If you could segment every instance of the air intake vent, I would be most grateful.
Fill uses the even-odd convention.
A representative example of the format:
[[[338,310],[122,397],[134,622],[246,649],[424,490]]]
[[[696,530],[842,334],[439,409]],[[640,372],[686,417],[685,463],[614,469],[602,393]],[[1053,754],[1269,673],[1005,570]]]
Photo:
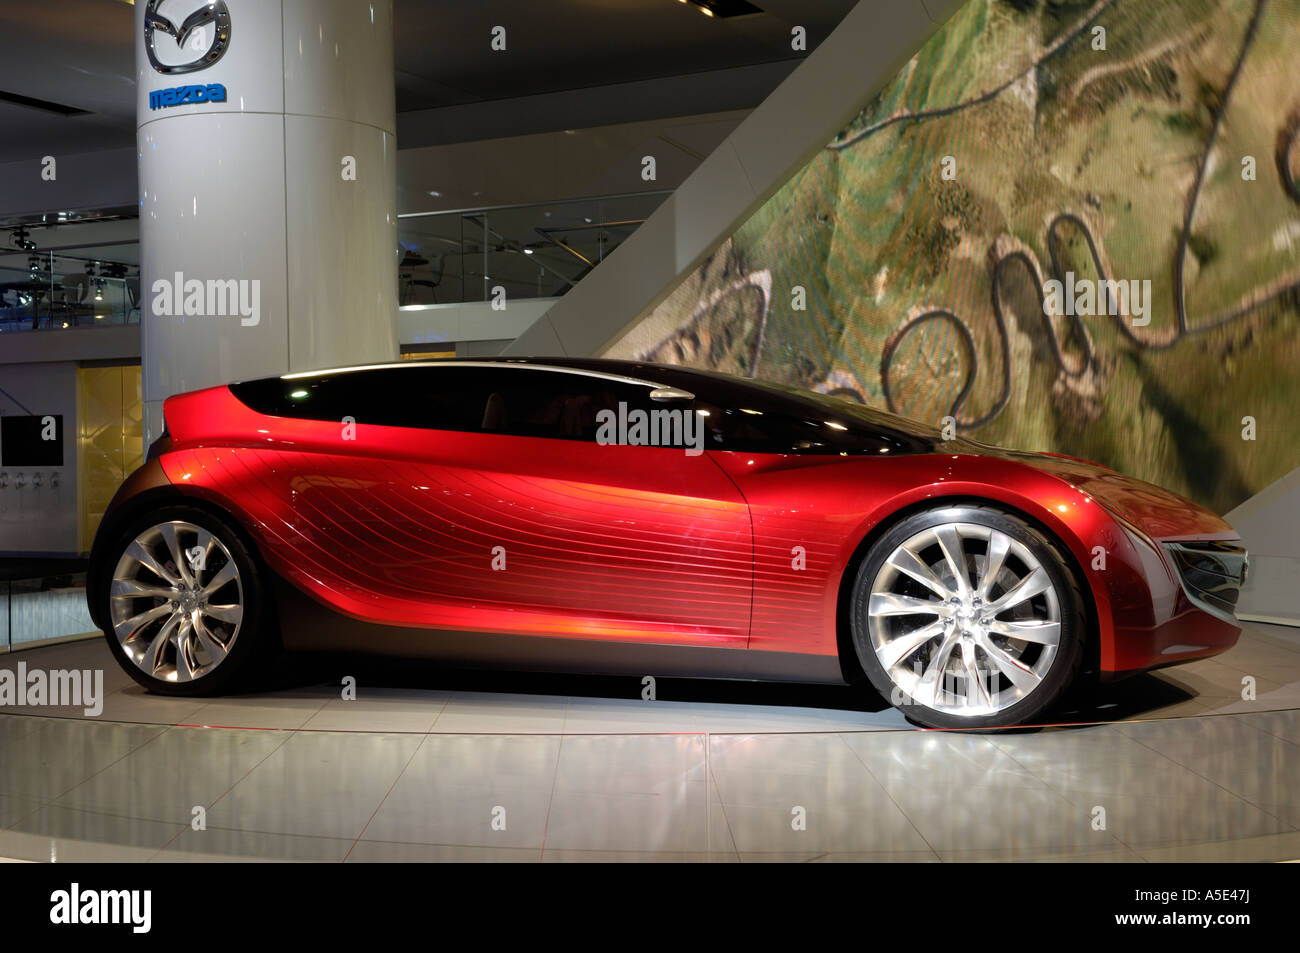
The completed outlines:
[[[1247,551],[1239,545],[1218,541],[1166,543],[1187,593],[1194,601],[1221,614],[1233,616],[1247,569]]]

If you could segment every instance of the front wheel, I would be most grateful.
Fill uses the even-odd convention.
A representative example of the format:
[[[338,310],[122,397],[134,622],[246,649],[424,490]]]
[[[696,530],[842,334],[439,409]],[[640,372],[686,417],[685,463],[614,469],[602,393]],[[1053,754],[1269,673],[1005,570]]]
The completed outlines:
[[[118,662],[137,682],[152,692],[169,695],[207,695],[227,690],[248,673],[268,636],[267,605],[256,557],[233,526],[225,520],[197,507],[177,505],[165,507],[127,525],[106,555],[112,568],[105,598],[106,637]]]
[[[904,519],[874,544],[858,570],[851,601],[852,636],[858,659],[874,687],[913,722],[936,728],[980,728],[1023,724],[1037,719],[1062,699],[1080,669],[1086,632],[1082,593],[1056,542],[1021,518],[986,506],[958,505],[923,511]]]

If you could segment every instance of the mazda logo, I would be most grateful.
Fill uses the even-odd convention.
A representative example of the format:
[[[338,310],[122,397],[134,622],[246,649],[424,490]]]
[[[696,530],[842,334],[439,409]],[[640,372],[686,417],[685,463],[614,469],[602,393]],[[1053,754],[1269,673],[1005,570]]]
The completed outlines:
[[[224,54],[229,45],[231,33],[230,13],[224,0],[205,2],[178,25],[157,10],[165,0],[149,0],[144,15],[144,30],[145,48],[150,62],[154,69],[163,74],[182,74],[204,69],[216,63]],[[197,53],[198,57],[177,63],[164,63],[158,58],[156,43],[159,32],[171,37],[179,52],[185,55]],[[210,23],[214,27],[211,31],[207,29]]]

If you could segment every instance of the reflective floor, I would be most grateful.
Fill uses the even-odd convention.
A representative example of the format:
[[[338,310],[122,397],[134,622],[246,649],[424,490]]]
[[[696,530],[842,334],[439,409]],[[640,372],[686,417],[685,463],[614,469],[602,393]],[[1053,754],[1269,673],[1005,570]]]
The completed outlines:
[[[543,860],[903,860],[1054,860],[1058,861],[1295,860],[1300,853],[1300,630],[1251,625],[1239,646],[1221,658],[1135,679],[1104,690],[1071,716],[1081,723],[1021,732],[976,733],[916,731],[896,713],[855,690],[660,680],[657,701],[643,701],[639,679],[461,675],[414,667],[322,662],[261,693],[209,702],[148,697],[120,673],[100,641],[82,642],[0,656],[0,668],[103,668],[106,698],[98,718],[67,709],[0,709],[0,857],[24,860]],[[357,700],[342,701],[338,679],[357,678]],[[1255,698],[1241,699],[1246,676],[1254,679]]]

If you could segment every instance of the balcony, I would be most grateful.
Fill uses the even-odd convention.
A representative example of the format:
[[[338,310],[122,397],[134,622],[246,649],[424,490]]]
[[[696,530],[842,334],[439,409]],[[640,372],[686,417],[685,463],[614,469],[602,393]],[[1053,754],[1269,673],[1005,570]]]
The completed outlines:
[[[667,198],[668,190],[544,203],[399,215],[399,303],[402,307],[509,299],[553,298],[563,295],[619,246]]]

